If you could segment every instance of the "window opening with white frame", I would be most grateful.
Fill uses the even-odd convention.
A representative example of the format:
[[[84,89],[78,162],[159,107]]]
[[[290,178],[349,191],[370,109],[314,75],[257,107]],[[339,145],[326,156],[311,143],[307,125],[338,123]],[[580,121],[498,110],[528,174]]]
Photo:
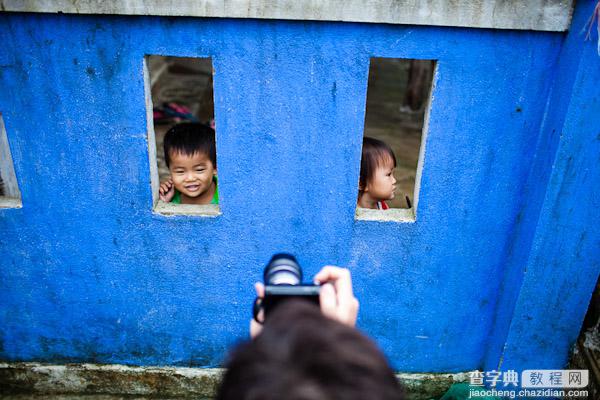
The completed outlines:
[[[212,62],[210,58],[196,58],[149,55],[145,58],[144,67],[148,121],[148,139],[150,158],[152,191],[155,212],[168,215],[174,214],[216,216],[220,214],[219,202],[216,148]],[[164,149],[165,141],[169,149],[179,149],[182,151],[172,150],[166,155]],[[207,146],[212,142],[213,158]]]
[[[435,64],[432,60],[403,59],[398,58],[375,58],[370,59],[364,130],[363,156],[368,161],[362,160],[362,164],[368,166],[358,187],[357,218],[361,219],[415,221],[415,209],[418,193],[419,162],[424,135],[432,86]],[[385,147],[391,149],[396,160],[396,166],[391,176],[387,170],[382,176],[373,165],[379,165],[383,159],[386,168],[391,167],[391,163],[385,160],[388,153]],[[375,164],[367,165],[369,160],[377,160]]]
[[[7,135],[2,115],[0,113],[0,208],[18,208],[22,206],[21,195],[18,185]]]

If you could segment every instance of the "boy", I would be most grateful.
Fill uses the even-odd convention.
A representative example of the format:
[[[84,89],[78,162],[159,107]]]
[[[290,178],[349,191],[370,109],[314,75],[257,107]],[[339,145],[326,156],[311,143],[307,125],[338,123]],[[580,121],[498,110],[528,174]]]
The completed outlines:
[[[218,198],[215,138],[214,130],[202,124],[196,123],[184,123],[173,126],[166,134],[164,140],[164,149],[165,161],[170,173],[170,179],[160,184],[159,195],[162,201],[177,204],[218,204]]]

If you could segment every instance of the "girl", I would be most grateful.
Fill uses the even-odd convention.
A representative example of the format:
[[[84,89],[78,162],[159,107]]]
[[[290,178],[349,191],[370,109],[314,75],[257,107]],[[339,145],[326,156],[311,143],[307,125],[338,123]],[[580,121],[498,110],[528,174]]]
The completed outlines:
[[[369,137],[364,137],[363,142],[359,186],[358,207],[373,209],[382,209],[384,210],[389,208],[385,201],[393,199],[395,195],[396,185],[396,180],[394,176],[394,170],[396,166],[396,158],[391,148],[385,142]]]

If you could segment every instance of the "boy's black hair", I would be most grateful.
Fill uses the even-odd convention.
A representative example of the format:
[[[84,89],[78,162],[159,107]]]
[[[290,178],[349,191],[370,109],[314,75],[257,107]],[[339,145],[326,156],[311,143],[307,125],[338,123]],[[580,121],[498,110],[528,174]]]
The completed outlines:
[[[374,342],[355,329],[324,316],[319,308],[302,300],[290,299],[278,306],[265,322],[262,332],[253,340],[239,345],[232,353],[226,365],[227,369],[217,395],[216,400],[325,400],[403,400],[403,391],[385,357]]]
[[[392,149],[384,142],[380,140],[365,136],[363,140],[359,186],[359,191],[362,192],[366,188],[367,184],[373,177],[377,168],[383,166],[386,160],[392,160],[394,168],[397,166],[396,158]]]
[[[216,157],[215,134],[213,129],[201,123],[181,123],[172,127],[166,134],[164,140],[164,154],[167,167],[170,165],[170,153],[180,153],[188,156],[192,156],[197,153],[206,154],[210,159],[215,169],[216,167]]]

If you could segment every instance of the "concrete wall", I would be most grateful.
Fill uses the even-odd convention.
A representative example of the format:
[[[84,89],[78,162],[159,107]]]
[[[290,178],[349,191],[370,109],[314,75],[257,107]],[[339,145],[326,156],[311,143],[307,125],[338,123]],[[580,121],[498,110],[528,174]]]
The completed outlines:
[[[451,26],[552,31],[563,31],[568,29],[574,0],[430,0],[426,1],[404,0],[379,0],[375,1],[353,0],[231,0],[227,1],[213,0],[180,0],[174,1],[152,0],[0,0],[0,11],[90,14],[144,15],[210,17],[334,21]]]
[[[295,252],[309,276],[326,263],[351,267],[361,307],[359,326],[376,339],[398,371],[463,371],[498,364],[503,356],[513,368],[525,365],[525,355],[533,355],[536,368],[554,367],[563,362],[577,331],[599,270],[597,129],[599,89],[593,84],[599,64],[593,42],[584,42],[580,33],[593,2],[581,1],[570,34],[401,25],[214,19],[26,14],[0,14],[0,102],[24,207],[0,210],[0,358],[6,361],[90,362],[144,365],[219,366],[229,345],[246,336],[253,282],[260,279],[264,264],[275,251]],[[164,216],[153,212],[142,59],[148,54],[213,58],[221,211],[219,217]],[[438,60],[424,151],[416,222],[409,223],[355,220],[355,209],[369,57],[400,57]],[[549,337],[542,348],[530,340]],[[542,280],[538,276],[549,269],[553,274]]]

